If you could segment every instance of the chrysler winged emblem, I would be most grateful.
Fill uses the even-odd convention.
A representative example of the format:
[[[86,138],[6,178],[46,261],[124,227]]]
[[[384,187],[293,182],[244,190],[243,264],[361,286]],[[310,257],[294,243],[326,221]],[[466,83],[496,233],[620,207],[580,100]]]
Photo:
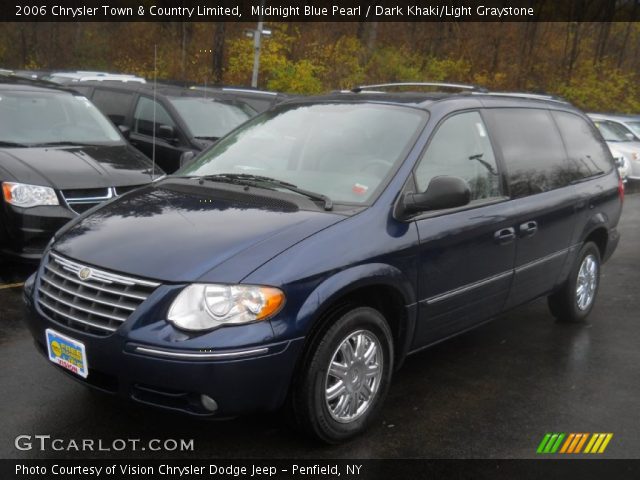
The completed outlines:
[[[92,271],[91,269],[87,267],[83,267],[83,268],[79,270],[77,274],[80,279],[83,280],[87,280],[91,277]]]

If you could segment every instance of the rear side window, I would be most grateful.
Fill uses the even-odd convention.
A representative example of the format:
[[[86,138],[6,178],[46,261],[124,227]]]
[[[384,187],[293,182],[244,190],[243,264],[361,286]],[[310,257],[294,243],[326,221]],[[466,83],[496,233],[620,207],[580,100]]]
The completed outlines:
[[[548,191],[568,185],[572,180],[562,140],[550,114],[547,110],[537,109],[512,108],[508,109],[494,109],[488,110],[493,121],[494,133],[502,152],[506,167],[511,196],[517,198]]]
[[[465,112],[449,117],[439,126],[415,171],[415,179],[419,191],[424,192],[433,178],[439,176],[455,176],[466,180],[470,188],[472,201],[496,198],[501,197],[500,186],[500,179],[493,150],[484,124],[479,112]]]
[[[154,117],[154,100],[146,97],[140,97],[134,114],[134,132],[145,135],[151,136],[155,133],[153,131]],[[175,127],[176,125],[167,111],[160,103],[155,102],[155,122],[156,128],[161,125],[165,125]]]
[[[597,138],[595,127],[578,115],[566,112],[552,112],[567,149],[570,170],[574,181],[611,171],[613,167],[607,146]]]
[[[129,112],[133,96],[132,94],[110,90],[96,89],[91,100],[115,125],[123,125],[125,122],[126,116]]]

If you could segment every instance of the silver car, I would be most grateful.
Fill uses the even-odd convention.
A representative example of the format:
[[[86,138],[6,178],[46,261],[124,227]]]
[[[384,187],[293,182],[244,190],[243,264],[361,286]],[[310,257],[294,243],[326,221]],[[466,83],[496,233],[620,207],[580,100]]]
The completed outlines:
[[[602,114],[592,113],[594,114],[588,114],[592,119],[605,120],[615,123],[627,130],[627,131],[633,135],[633,140],[640,141],[640,115],[624,115]]]
[[[632,132],[627,128],[616,121],[610,120],[604,115],[589,114],[589,116],[600,131],[612,152],[616,150],[618,157],[622,156],[628,160],[630,164],[630,170],[628,175],[628,179],[635,180],[640,180],[640,141],[636,140]]]

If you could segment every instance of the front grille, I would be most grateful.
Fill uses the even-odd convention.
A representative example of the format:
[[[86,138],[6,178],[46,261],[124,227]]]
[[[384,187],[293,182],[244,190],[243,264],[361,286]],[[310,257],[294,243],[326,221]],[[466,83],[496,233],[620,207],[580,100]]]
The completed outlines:
[[[43,273],[40,278],[38,301],[43,310],[54,320],[73,329],[103,336],[114,332],[159,285],[158,283],[116,274],[77,263],[51,252]]]
[[[70,189],[61,191],[63,198],[71,210],[78,214],[82,213],[99,204],[116,196],[119,196],[140,186],[139,184],[134,186],[112,187],[105,188],[85,189]]]
[[[96,205],[112,198],[116,195],[113,188],[109,187],[110,188],[82,189],[64,190],[61,192],[65,201],[71,210],[78,214],[82,213]]]

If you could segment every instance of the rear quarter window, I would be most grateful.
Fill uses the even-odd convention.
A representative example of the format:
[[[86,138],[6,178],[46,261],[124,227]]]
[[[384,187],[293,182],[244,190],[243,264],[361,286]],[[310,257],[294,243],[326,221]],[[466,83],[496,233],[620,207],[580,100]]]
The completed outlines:
[[[543,109],[521,108],[487,109],[488,116],[492,121],[493,133],[504,160],[511,197],[517,198],[548,191],[568,185],[573,180],[562,140],[549,111]]]
[[[599,139],[595,126],[580,116],[566,112],[552,112],[561,133],[567,150],[569,165],[573,180],[579,180],[611,171],[613,167],[610,153],[606,144]]]

